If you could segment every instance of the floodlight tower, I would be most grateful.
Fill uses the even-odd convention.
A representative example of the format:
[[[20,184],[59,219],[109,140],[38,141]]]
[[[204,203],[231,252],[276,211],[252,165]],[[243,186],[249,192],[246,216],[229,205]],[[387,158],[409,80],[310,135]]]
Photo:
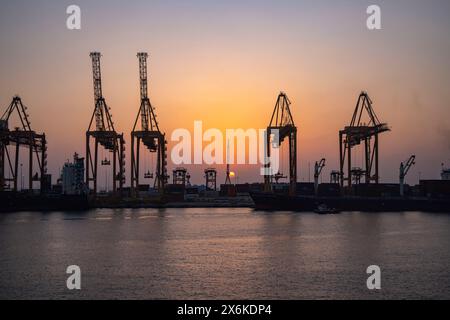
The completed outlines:
[[[140,93],[141,101],[140,106],[133,128],[131,135],[132,150],[131,151],[131,188],[134,194],[139,186],[140,170],[139,169],[141,141],[150,154],[156,153],[156,172],[154,182],[154,186],[162,194],[168,178],[167,171],[167,142],[165,139],[165,134],[160,131],[156,117],[155,109],[152,105],[148,96],[147,69],[147,61],[148,53],[144,52],[139,52],[137,56],[139,60],[140,88]],[[141,127],[139,131],[138,127],[139,117]]]
[[[93,182],[93,193],[97,194],[98,176],[98,166],[99,146],[112,153],[113,159],[113,164],[112,168],[113,174],[113,193],[117,192],[118,188],[122,190],[125,179],[125,143],[123,135],[115,131],[110,110],[105,101],[102,92],[100,61],[101,54],[98,52],[91,52],[90,56],[92,60],[95,108],[86,134],[86,182],[89,189],[90,183]],[[92,157],[91,143],[90,138],[93,138],[94,144],[94,156]],[[117,172],[117,166],[119,166],[119,172]],[[95,118],[95,126],[93,125]]]
[[[230,167],[230,146],[229,141],[227,141],[227,145],[226,164],[226,176],[225,185],[231,185],[231,181],[230,174],[231,174]]]

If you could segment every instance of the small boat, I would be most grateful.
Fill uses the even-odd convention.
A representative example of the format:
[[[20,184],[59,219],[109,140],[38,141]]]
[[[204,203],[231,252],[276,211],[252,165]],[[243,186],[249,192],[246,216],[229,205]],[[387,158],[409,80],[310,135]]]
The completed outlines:
[[[314,211],[315,213],[322,214],[336,214],[340,212],[340,211],[335,208],[330,208],[325,204],[321,204],[317,206],[317,207]]]

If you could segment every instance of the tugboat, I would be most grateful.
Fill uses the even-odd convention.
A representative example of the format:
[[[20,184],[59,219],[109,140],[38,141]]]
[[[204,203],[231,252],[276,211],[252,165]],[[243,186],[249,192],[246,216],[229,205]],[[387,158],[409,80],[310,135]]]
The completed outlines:
[[[341,212],[335,208],[330,208],[325,204],[321,203],[323,204],[318,205],[314,212],[318,214],[336,214]]]

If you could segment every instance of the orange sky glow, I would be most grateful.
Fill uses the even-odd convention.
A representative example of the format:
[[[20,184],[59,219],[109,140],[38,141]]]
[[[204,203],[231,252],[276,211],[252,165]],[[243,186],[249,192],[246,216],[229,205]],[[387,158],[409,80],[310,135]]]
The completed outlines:
[[[14,94],[19,94],[28,107],[34,130],[46,133],[49,145],[49,172],[56,176],[60,167],[75,151],[84,156],[85,134],[93,109],[93,95],[90,51],[102,51],[103,93],[111,109],[117,131],[125,133],[127,144],[127,162],[130,158],[130,134],[139,106],[138,51],[148,51],[149,95],[156,110],[160,127],[169,138],[175,128],[193,129],[194,120],[202,120],[204,129],[217,128],[223,131],[228,128],[265,128],[268,124],[278,93],[284,90],[292,101],[291,110],[298,129],[298,153],[299,181],[308,181],[308,164],[325,157],[327,161],[323,180],[327,181],[329,172],[338,168],[338,131],[350,122],[357,97],[361,90],[367,90],[374,103],[374,108],[380,119],[391,127],[392,131],[381,135],[381,181],[398,182],[398,165],[412,154],[417,155],[417,164],[410,173],[409,182],[415,183],[419,177],[438,178],[442,161],[450,166],[450,113],[449,108],[450,58],[449,19],[442,11],[450,12],[448,2],[430,1],[426,7],[418,1],[383,2],[383,30],[369,31],[365,26],[365,1],[318,1],[254,2],[243,3],[231,1],[220,5],[202,1],[194,1],[184,4],[173,2],[113,2],[102,6],[101,2],[80,1],[84,19],[81,31],[70,31],[65,28],[65,5],[49,1],[19,2],[2,7],[0,23],[0,104],[2,113]],[[234,166],[233,170],[241,183],[263,181],[258,174],[259,166]],[[203,166],[188,166],[194,183],[203,183]],[[220,184],[225,180],[225,166],[218,166]],[[360,151],[356,151],[356,166],[360,160]],[[174,143],[169,141],[169,152]]]

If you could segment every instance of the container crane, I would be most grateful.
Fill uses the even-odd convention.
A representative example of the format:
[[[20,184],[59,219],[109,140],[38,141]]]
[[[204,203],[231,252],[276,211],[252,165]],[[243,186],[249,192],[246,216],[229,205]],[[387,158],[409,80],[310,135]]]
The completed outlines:
[[[165,133],[161,132],[156,118],[155,109],[152,105],[148,96],[147,67],[147,63],[148,53],[144,52],[139,52],[137,56],[139,60],[140,92],[140,96],[141,100],[139,110],[131,134],[131,187],[133,195],[135,196],[139,187],[140,169],[140,151],[141,143],[145,146],[150,155],[156,154],[156,162],[154,186],[160,193],[164,193],[164,187],[167,183],[168,176],[167,173],[167,142],[165,139]],[[148,171],[144,176],[146,178],[153,178],[153,172]],[[139,117],[141,129],[138,128]]]
[[[15,96],[12,101],[3,114],[0,119],[0,191],[3,191],[12,181],[13,185],[13,191],[18,191],[19,161],[20,146],[29,147],[28,168],[28,188],[30,192],[33,188],[33,182],[40,181],[40,191],[43,192],[44,186],[49,178],[47,174],[47,141],[44,133],[40,134],[32,130],[27,109],[19,96]],[[17,113],[20,123],[20,127],[16,127],[13,131],[9,129],[9,121],[13,113]],[[5,177],[7,164],[12,177],[8,178]],[[36,162],[39,172],[33,175],[33,169]],[[13,157],[10,153],[8,146],[14,146]]]
[[[405,162],[401,162],[400,167],[400,172],[399,176],[400,184],[400,196],[404,197],[404,182],[405,178],[409,171],[411,167],[415,164],[415,160],[416,156],[414,155],[413,155]]]
[[[93,184],[93,194],[97,193],[98,178],[99,146],[112,153],[113,161],[112,169],[113,173],[113,193],[119,189],[122,190],[125,179],[125,143],[123,135],[116,132],[110,111],[110,109],[107,105],[102,93],[102,86],[100,62],[101,53],[97,52],[91,52],[90,55],[92,62],[94,93],[94,111],[92,115],[86,135],[86,183],[89,189],[91,181]],[[102,165],[109,166],[111,161],[106,158],[100,162]],[[93,139],[94,145],[93,158],[91,147],[91,138]],[[117,166],[120,168],[117,173]]]
[[[350,125],[339,131],[340,155],[340,183],[342,188],[346,180],[350,189],[352,183],[352,148],[363,143],[365,152],[365,168],[361,169],[365,178],[365,183],[375,182],[377,185],[379,182],[379,134],[390,130],[386,123],[382,123],[374,112],[372,105],[372,101],[366,92],[362,91],[359,95],[355,109],[351,120]],[[368,123],[364,122],[362,117],[364,112],[368,115]],[[347,175],[345,175],[344,168],[347,159]],[[372,144],[372,138],[375,138]]]
[[[318,196],[318,191],[319,179],[323,169],[325,166],[325,161],[326,161],[323,157],[318,163],[316,160],[314,170],[314,185],[315,195]]]
[[[285,138],[288,138],[289,148],[289,193],[292,197],[296,193],[297,175],[297,128],[295,125],[290,109],[291,102],[285,93],[281,92],[278,96],[271,119],[266,131],[266,153],[268,159],[270,159],[270,146],[271,144],[278,148],[280,147]],[[271,171],[271,164],[269,163],[265,165],[266,172],[264,178],[265,191],[272,191],[272,182],[273,174]],[[271,141],[271,138],[273,131],[278,131],[279,141]]]

